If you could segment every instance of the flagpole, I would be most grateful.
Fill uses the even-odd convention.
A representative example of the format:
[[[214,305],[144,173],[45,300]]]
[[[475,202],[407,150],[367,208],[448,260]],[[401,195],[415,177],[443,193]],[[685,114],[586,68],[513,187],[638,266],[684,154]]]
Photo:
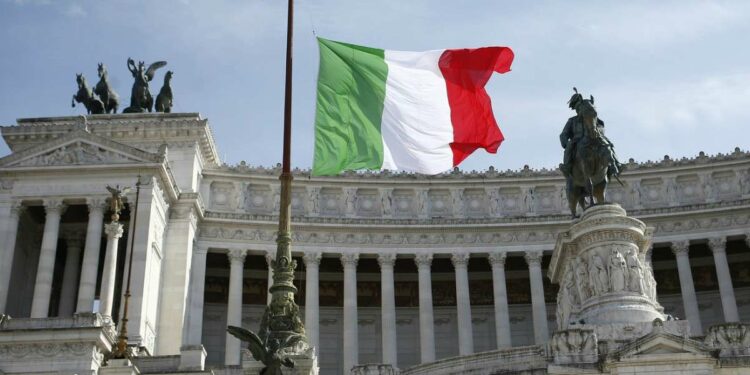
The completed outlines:
[[[291,140],[292,90],[292,52],[293,30],[293,0],[288,0],[285,92],[283,153],[282,172],[280,176],[280,185],[279,228],[277,236],[277,250],[275,260],[272,264],[273,272],[273,283],[270,289],[272,295],[271,302],[267,307],[260,328],[260,338],[268,344],[276,339],[282,342],[290,342],[290,336],[296,336],[306,341],[304,327],[299,316],[299,309],[294,300],[297,290],[293,283],[296,264],[291,255],[291,188],[292,178],[290,162]]]

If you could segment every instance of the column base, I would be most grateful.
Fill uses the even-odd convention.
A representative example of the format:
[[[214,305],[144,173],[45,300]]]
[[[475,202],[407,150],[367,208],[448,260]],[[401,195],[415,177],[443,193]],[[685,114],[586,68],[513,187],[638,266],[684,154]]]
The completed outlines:
[[[207,355],[207,353],[203,345],[191,345],[187,346],[180,347],[180,359],[179,370],[184,371],[203,371],[205,368],[205,362]]]

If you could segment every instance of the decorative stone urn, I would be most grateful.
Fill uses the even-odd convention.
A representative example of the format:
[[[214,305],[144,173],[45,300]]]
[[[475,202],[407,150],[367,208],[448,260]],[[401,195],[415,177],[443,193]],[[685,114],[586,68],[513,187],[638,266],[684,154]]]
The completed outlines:
[[[627,216],[625,210],[616,204],[602,204],[587,209],[579,220],[573,222],[568,231],[559,234],[549,268],[549,275],[553,283],[558,283],[560,287],[557,299],[557,330],[564,330],[584,325],[624,324],[650,322],[657,318],[664,320],[663,309],[656,300],[656,285],[650,263],[646,262],[646,253],[649,249],[653,228],[649,228],[641,221]]]

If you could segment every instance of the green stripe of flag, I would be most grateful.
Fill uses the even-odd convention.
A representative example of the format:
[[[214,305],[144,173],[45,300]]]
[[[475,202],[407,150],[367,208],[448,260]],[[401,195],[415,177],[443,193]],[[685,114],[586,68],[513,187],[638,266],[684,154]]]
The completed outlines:
[[[344,170],[379,169],[383,162],[383,143],[380,129],[385,97],[385,85],[388,72],[383,50],[337,42],[318,38],[320,53],[320,63],[318,79],[315,130],[315,146],[313,166],[313,175],[334,175]]]

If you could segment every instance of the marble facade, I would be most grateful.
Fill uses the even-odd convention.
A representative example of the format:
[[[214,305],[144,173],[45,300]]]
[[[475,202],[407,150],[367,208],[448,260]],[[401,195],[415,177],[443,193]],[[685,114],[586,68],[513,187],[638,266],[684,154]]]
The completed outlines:
[[[121,316],[120,296],[126,256],[133,255],[133,294],[128,331],[143,357],[133,362],[143,368],[229,373],[237,365],[255,368],[240,351],[240,344],[222,329],[229,323],[255,328],[267,299],[269,273],[265,258],[274,252],[278,206],[278,168],[222,164],[208,122],[195,113],[104,115],[26,119],[1,129],[12,154],[0,159],[0,311],[20,326],[0,326],[0,370],[7,374],[20,372],[2,362],[13,349],[2,339],[22,329],[20,319],[46,321],[100,313],[104,326]],[[559,234],[571,228],[561,175],[553,170],[497,171],[491,168],[482,172],[453,172],[431,177],[397,173],[351,173],[335,177],[311,178],[308,171],[295,171],[293,194],[293,251],[298,263],[299,302],[311,342],[316,343],[320,374],[343,374],[356,365],[373,362],[392,366],[358,367],[359,373],[397,367],[410,374],[487,366],[564,373],[566,363],[589,363],[594,353],[614,353],[615,349],[581,343],[599,342],[608,334],[601,329],[561,327],[556,300],[566,290],[550,283],[549,264]],[[610,199],[653,229],[650,243],[640,248],[635,262],[625,250],[604,265],[607,291],[578,285],[572,272],[568,283],[577,296],[619,292],[640,292],[665,319],[686,318],[690,329],[669,319],[659,328],[610,326],[610,332],[629,329],[635,342],[665,349],[679,344],[693,351],[696,369],[711,363],[701,352],[715,347],[727,356],[743,355],[746,326],[739,323],[750,319],[750,153],[737,149],[727,154],[637,163],[631,161],[622,178],[624,186],[612,184]],[[105,185],[132,186],[138,174],[147,182],[141,190],[135,229],[132,225],[136,210],[130,203],[119,227],[108,222]],[[626,372],[638,361],[650,361],[641,350],[623,346],[607,372]],[[653,271],[653,278],[639,283],[627,272]],[[712,337],[696,345],[691,337]],[[598,268],[584,267],[587,278]],[[100,366],[94,355],[92,372]],[[99,353],[109,349],[98,343]]]

